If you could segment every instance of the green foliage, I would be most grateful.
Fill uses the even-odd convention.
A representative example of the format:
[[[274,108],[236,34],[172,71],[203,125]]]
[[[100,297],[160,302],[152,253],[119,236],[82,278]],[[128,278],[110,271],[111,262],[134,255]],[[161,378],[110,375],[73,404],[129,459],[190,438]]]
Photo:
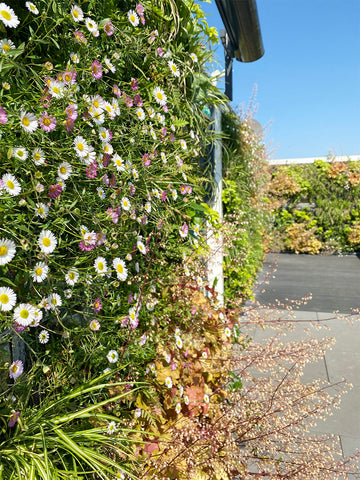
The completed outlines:
[[[265,181],[264,173],[265,151],[264,146],[251,128],[250,116],[243,115],[239,117],[229,110],[223,114],[222,126],[224,135],[223,144],[223,174],[224,178],[223,195],[224,215],[228,223],[230,241],[228,245],[224,265],[224,271],[226,276],[225,291],[229,304],[240,299],[244,300],[252,295],[252,286],[262,262],[264,253],[263,244],[267,221],[267,216],[263,207],[262,192]]]
[[[356,251],[357,247],[356,239],[357,223],[359,215],[360,167],[358,162],[326,162],[322,160],[317,160],[312,164],[270,168],[272,176],[267,195],[269,208],[273,211],[273,236],[276,240],[275,249],[288,250],[299,252],[308,252],[308,242],[316,242],[316,249],[310,248],[313,253],[317,253],[319,245],[321,250],[327,252],[347,252]],[[301,189],[298,191],[285,193],[286,178],[294,178]],[[294,241],[297,234],[303,239],[303,246],[299,247],[298,242],[293,243],[290,237],[294,234]],[[294,225],[292,229],[284,228]]]

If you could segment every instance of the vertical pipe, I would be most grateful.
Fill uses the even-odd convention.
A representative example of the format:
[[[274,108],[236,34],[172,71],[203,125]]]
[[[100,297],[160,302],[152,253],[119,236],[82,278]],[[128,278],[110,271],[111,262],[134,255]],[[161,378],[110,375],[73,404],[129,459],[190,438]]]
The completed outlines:
[[[210,254],[208,262],[208,280],[211,288],[215,282],[215,290],[217,293],[217,297],[220,305],[224,305],[224,288],[223,265],[223,241],[222,234],[217,232],[212,229],[211,225],[208,225],[208,236],[207,240],[210,250]],[[223,218],[222,197],[222,144],[219,138],[214,141],[213,161],[214,190],[209,206],[219,214],[219,220],[221,224]],[[221,109],[214,106],[212,114],[215,135],[221,133]]]

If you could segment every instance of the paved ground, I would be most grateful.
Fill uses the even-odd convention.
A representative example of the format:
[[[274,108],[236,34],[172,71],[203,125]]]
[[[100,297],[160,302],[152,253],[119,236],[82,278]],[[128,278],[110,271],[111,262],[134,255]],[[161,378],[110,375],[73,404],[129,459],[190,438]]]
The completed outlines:
[[[333,382],[346,378],[353,386],[352,390],[344,396],[339,409],[324,422],[319,420],[316,431],[320,433],[329,433],[337,435],[344,455],[351,455],[360,448],[360,324],[359,315],[352,315],[348,318],[356,320],[351,324],[343,318],[336,318],[331,312],[338,309],[341,313],[348,314],[355,308],[360,306],[360,260],[355,255],[339,257],[335,256],[281,255],[268,255],[262,272],[259,277],[260,284],[268,272],[272,272],[272,266],[277,258],[277,271],[271,275],[276,277],[269,279],[269,285],[261,284],[255,298],[261,305],[268,306],[271,314],[282,317],[288,316],[289,312],[280,308],[276,311],[272,309],[276,299],[286,303],[286,299],[297,299],[311,292],[314,296],[306,305],[302,305],[295,310],[296,318],[303,321],[297,324],[293,331],[286,333],[285,342],[307,337],[309,328],[311,335],[318,337],[335,337],[336,343],[332,350],[327,351],[323,359],[307,367],[303,378],[305,382],[318,377]],[[257,328],[253,333],[255,342],[273,335],[273,330]],[[326,319],[329,330],[317,329],[313,325]]]

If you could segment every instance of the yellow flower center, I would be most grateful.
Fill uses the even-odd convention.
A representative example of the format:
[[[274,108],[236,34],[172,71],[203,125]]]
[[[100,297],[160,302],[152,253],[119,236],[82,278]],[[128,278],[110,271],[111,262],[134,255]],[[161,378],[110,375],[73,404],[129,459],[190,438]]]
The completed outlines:
[[[65,168],[64,166],[60,168],[60,172],[61,174],[65,174],[66,172],[66,166]]]
[[[71,74],[67,74],[65,75],[65,79],[68,83],[70,81],[72,77]]]
[[[60,92],[59,88],[55,86],[53,87],[53,91],[55,94],[59,94]]]
[[[3,46],[3,50],[7,52],[10,51],[11,48],[10,45],[6,44]]]
[[[128,205],[128,204],[125,200],[123,204],[126,208]]]
[[[104,151],[107,152],[109,151],[109,147],[107,146],[105,146]]]
[[[23,319],[27,319],[29,315],[29,311],[25,309],[22,309],[20,313],[20,317]]]
[[[26,117],[24,117],[22,121],[23,125],[27,127],[28,126],[30,125],[30,122],[28,118]]]
[[[44,214],[44,208],[42,207],[41,206],[38,210],[38,212],[40,215]]]
[[[70,280],[74,280],[75,278],[75,273],[74,272],[70,272],[69,274],[69,278]]]
[[[163,98],[163,96],[161,92],[157,92],[157,98],[160,100],[164,99]],[[151,112],[152,114],[152,111]]]
[[[38,161],[39,159],[40,161],[40,157],[41,158],[39,153],[35,153],[34,155],[34,159]]]
[[[93,103],[93,105],[96,107],[94,108],[99,108],[100,104],[96,99]]]
[[[49,126],[51,123],[51,119],[47,118],[45,118],[43,119],[43,123],[45,126]]]
[[[34,5],[32,4],[30,4],[30,9],[33,11],[37,10],[36,9]]]
[[[84,149],[84,145],[83,144],[79,142],[77,145],[78,150],[83,151]]]
[[[123,273],[124,270],[122,265],[120,264],[117,265],[117,270],[120,274]]]
[[[103,193],[100,189],[99,192],[98,192],[101,197],[103,194]]]
[[[98,263],[98,268],[99,270],[103,270],[104,268],[103,263],[101,262]]]
[[[9,298],[7,294],[2,294],[0,297],[0,303],[5,304],[7,304],[9,300]]]
[[[51,301],[52,305],[56,305],[57,303],[57,302],[56,298],[52,298]]]
[[[80,17],[79,16],[78,12],[75,10],[73,12],[73,16],[76,18]]]
[[[136,20],[134,15],[132,14],[130,17],[131,21],[134,22],[136,21],[134,20]]]
[[[8,180],[7,183],[8,188],[12,190],[15,188],[14,183],[10,180]]]
[[[9,21],[9,19],[10,21],[12,17],[11,15],[8,11],[4,10],[1,10],[0,13],[2,17]]]
[[[46,236],[43,240],[43,245],[46,247],[50,246],[51,242],[51,240],[47,237]]]
[[[5,245],[1,245],[3,246],[0,246],[0,256],[3,256],[7,254],[8,250],[6,246]]]
[[[15,365],[11,368],[12,373],[16,373],[18,369],[18,367],[19,366]]]
[[[38,267],[35,271],[36,275],[39,276],[42,274],[43,270],[41,267]]]

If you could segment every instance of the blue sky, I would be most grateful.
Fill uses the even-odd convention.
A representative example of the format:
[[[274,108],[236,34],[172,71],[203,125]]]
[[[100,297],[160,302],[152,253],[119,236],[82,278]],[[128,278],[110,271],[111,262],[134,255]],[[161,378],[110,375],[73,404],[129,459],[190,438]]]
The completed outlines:
[[[256,101],[257,111],[255,117],[265,128],[265,139],[272,158],[288,158],[326,156],[330,152],[335,155],[360,155],[360,0],[257,0],[257,4],[265,53],[261,59],[253,63],[243,63],[233,60],[233,109],[242,104],[247,106],[257,85]],[[211,4],[200,2],[203,9],[208,14],[207,21],[211,27],[224,28],[214,0]],[[220,64],[215,68],[224,69],[223,45],[217,48],[216,57]]]

